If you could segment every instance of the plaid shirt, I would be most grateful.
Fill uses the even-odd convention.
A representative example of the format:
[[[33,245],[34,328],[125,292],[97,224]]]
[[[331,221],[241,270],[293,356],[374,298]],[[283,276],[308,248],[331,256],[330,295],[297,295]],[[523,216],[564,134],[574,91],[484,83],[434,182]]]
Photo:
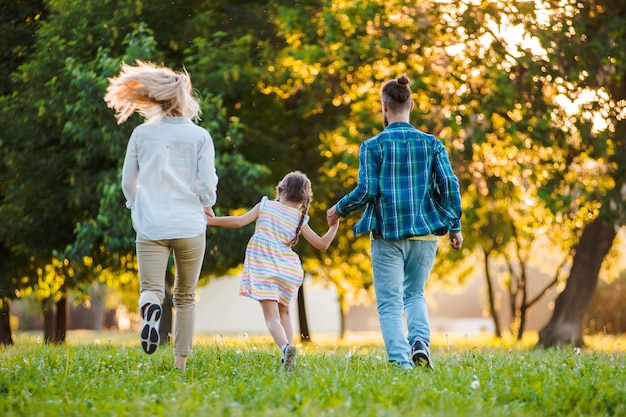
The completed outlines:
[[[360,164],[358,174],[358,183],[354,190],[342,198],[336,205],[337,212],[343,217],[366,204],[365,212],[354,228],[355,235],[372,230],[385,240],[396,240],[431,234],[444,235],[449,231],[460,232],[461,228],[460,218],[462,213],[460,193],[458,180],[452,170],[446,149],[443,144],[432,135],[421,132],[408,123],[398,122],[390,125],[382,132],[362,143],[360,149]]]

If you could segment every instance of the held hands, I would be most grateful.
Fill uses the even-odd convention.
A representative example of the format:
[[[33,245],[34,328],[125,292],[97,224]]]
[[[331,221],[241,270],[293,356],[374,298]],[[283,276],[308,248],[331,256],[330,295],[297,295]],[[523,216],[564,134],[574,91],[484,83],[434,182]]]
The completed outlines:
[[[336,210],[336,205],[333,206],[327,210],[327,216],[328,226],[332,226],[339,222],[340,218],[339,214]]]
[[[215,214],[212,207],[205,207],[203,208],[207,223],[207,225],[210,225],[209,220],[210,217],[215,217]]]
[[[453,249],[461,249],[463,242],[463,237],[461,232],[449,232],[450,244]],[[340,218],[339,214],[336,210],[336,205],[327,210],[327,217],[328,225],[331,227],[339,222]]]

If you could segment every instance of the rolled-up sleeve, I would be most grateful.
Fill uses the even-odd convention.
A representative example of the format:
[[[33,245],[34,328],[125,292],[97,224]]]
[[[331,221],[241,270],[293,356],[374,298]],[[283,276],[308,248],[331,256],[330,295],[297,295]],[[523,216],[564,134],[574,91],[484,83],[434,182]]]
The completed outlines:
[[[336,209],[340,216],[344,217],[371,201],[377,195],[378,189],[378,165],[375,161],[371,150],[365,144],[361,144],[359,156],[360,161],[358,173],[358,183],[352,192],[342,198],[336,205]]]
[[[461,226],[462,207],[460,189],[458,179],[452,169],[445,146],[441,145],[433,160],[433,167],[440,197],[438,201],[442,210],[446,215],[446,219],[449,223],[451,232],[461,232]]]

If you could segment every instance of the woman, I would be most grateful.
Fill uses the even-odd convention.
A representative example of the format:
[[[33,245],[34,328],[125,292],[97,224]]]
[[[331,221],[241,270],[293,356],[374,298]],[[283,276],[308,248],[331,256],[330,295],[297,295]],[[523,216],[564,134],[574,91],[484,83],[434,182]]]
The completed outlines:
[[[185,370],[187,357],[192,353],[195,318],[195,293],[205,251],[206,215],[213,215],[218,180],[215,169],[215,153],[212,138],[206,130],[194,124],[191,119],[198,120],[200,105],[194,94],[189,74],[138,60],[134,66],[123,64],[119,75],[111,79],[104,99],[110,108],[115,109],[118,124],[123,123],[136,111],[146,118],[145,122],[134,129],[128,144],[122,172],[122,188],[131,212],[133,226],[137,234],[136,245],[140,283],[139,309],[144,322],[140,335],[141,345],[146,353],[151,354],[155,352],[160,342],[159,330],[164,296],[165,274],[170,254],[173,250],[176,269],[173,296],[173,303],[176,309],[174,341],[175,369]]]

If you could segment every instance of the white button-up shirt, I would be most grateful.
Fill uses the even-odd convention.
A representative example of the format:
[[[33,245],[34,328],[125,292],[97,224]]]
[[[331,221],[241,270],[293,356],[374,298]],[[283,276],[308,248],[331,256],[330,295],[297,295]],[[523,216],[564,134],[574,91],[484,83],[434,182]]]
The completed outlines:
[[[188,117],[165,117],[161,122],[153,124],[145,123],[134,129],[128,144],[122,174],[122,189],[127,200],[126,206],[131,209],[133,226],[139,236],[148,240],[157,240],[196,237],[206,231],[206,219],[202,207],[211,207],[216,203],[218,177],[215,168],[215,150],[211,136],[205,129],[194,124]]]

